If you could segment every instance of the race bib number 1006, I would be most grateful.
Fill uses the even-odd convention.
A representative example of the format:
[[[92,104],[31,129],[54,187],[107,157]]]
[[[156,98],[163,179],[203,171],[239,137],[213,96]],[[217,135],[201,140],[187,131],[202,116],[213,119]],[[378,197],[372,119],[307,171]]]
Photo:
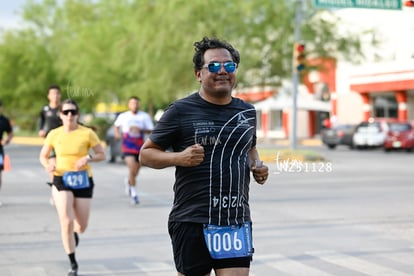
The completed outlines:
[[[234,258],[252,256],[253,252],[252,240],[251,223],[246,221],[245,223],[241,224],[226,226],[204,225],[204,233],[205,241],[211,256],[214,259]]]

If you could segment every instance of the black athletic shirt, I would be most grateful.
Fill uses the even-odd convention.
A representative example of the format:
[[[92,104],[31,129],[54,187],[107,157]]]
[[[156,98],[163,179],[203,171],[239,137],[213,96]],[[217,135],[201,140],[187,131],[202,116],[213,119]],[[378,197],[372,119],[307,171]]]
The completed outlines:
[[[2,141],[3,137],[3,133],[8,133],[12,132],[13,128],[12,127],[9,119],[5,116],[1,114],[0,115],[0,142]],[[0,154],[4,153],[3,152],[3,147],[1,143],[0,144]]]
[[[58,107],[52,109],[49,105],[45,105],[42,109],[40,113],[39,131],[40,130],[44,130],[46,133],[46,135],[53,129],[58,127],[62,125],[61,118],[60,120]]]
[[[250,171],[249,164],[249,150],[256,145],[256,112],[253,106],[237,98],[233,98],[230,104],[224,105],[216,105],[203,100],[197,92],[171,104],[157,124],[150,137],[153,142],[165,149],[171,148],[178,153],[188,147],[197,143],[204,147],[205,155],[204,161],[196,167],[176,167],[174,190],[174,203],[169,217],[170,221],[205,223],[220,225],[231,225],[250,221],[249,196]]]

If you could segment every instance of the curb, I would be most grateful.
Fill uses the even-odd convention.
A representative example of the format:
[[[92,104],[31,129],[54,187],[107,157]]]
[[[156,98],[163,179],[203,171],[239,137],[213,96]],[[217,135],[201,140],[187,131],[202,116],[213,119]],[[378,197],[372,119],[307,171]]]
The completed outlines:
[[[44,138],[42,137],[25,137],[17,136],[19,137],[14,136],[11,142],[11,144],[29,145],[43,145],[44,141]]]
[[[12,144],[33,145],[43,145],[44,141],[44,137],[32,137],[18,136],[14,136],[11,142]],[[258,141],[258,144],[281,146],[288,146],[290,145],[290,141],[286,139],[279,139],[281,140],[265,141]],[[321,140],[316,138],[317,139],[302,139],[298,141],[298,144],[306,146],[318,146],[322,145],[322,144]],[[105,144],[104,141],[100,141]]]
[[[273,153],[264,152],[260,152],[260,144],[267,145],[263,148],[268,148],[274,146],[280,146],[287,147],[291,144],[289,140],[284,139],[282,140],[275,140],[271,142],[263,143],[264,141],[259,142],[259,148],[260,155],[262,160],[268,163],[272,163],[275,162],[276,155]],[[20,136],[12,138],[11,144],[20,145],[43,145],[44,141],[44,137],[25,137]],[[318,139],[303,139],[299,141],[298,140],[298,144],[306,146],[319,146],[323,143]],[[289,155],[289,157],[294,159],[304,161],[308,158],[300,153],[296,155]],[[105,149],[107,146],[105,141],[100,141]]]
[[[258,139],[257,145],[269,145],[290,147],[290,140],[286,139],[278,139],[270,140],[270,141],[262,139]],[[298,146],[299,145],[306,146],[319,146],[323,145],[321,139],[317,138],[311,138],[307,139],[301,139],[297,141]]]

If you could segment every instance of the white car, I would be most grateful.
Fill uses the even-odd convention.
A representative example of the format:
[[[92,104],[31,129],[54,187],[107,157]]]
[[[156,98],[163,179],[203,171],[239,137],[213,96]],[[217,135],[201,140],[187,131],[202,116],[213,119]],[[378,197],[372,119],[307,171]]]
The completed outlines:
[[[356,128],[356,130],[353,136],[353,144],[355,148],[381,147],[382,147],[385,141],[387,133],[389,128],[388,123],[384,120],[370,120],[366,122],[361,122]]]

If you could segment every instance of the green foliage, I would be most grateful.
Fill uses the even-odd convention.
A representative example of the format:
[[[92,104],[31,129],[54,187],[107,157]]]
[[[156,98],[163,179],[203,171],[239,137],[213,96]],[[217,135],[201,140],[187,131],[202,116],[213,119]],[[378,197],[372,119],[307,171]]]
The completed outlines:
[[[172,101],[197,89],[199,85],[194,76],[192,64],[193,44],[204,36],[217,36],[230,42],[241,51],[241,62],[238,72],[238,87],[264,84],[277,85],[282,79],[290,78],[295,12],[294,1],[244,0],[210,0],[198,1],[176,0],[161,1],[149,0],[62,0],[43,0],[43,2],[27,1],[22,17],[29,25],[23,29],[5,31],[0,39],[0,82],[1,98],[13,111],[9,116],[17,118],[22,115],[37,116],[40,107],[46,103],[46,91],[49,84],[56,83],[62,87],[63,99],[71,97],[78,101],[83,112],[92,112],[98,102],[126,101],[132,95],[140,96],[143,110],[164,108]],[[302,33],[312,56],[343,55],[351,61],[361,57],[359,36],[354,34],[344,36],[337,33],[335,20],[328,21],[308,4],[304,15],[306,19],[302,27]]]
[[[96,117],[90,122],[86,125],[94,129],[101,141],[105,141],[106,133],[112,124],[112,122],[110,119],[106,118]]]

